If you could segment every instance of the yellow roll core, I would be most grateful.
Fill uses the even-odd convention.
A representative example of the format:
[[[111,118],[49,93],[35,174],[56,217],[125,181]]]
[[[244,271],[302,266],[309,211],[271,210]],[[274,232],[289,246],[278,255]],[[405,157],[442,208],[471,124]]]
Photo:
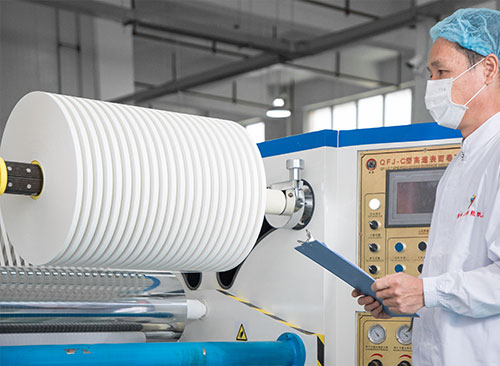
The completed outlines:
[[[42,187],[39,194],[37,195],[32,195],[31,198],[35,200],[37,200],[41,195],[43,191],[43,184],[42,182]],[[42,178],[43,176],[43,169],[41,165],[37,160],[34,160],[30,163],[36,165],[38,165],[39,166],[42,173]]]
[[[5,191],[7,186],[8,178],[8,173],[7,169],[6,164],[3,158],[0,158],[0,195],[2,195]]]

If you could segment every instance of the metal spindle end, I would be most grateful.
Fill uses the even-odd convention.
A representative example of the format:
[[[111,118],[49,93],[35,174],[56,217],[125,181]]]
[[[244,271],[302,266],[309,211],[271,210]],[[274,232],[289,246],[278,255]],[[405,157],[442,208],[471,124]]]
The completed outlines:
[[[34,200],[40,197],[43,187],[43,173],[42,168],[39,162],[35,160],[30,163],[25,163],[6,161],[0,157],[0,195],[5,193],[9,194],[24,195],[31,196]]]

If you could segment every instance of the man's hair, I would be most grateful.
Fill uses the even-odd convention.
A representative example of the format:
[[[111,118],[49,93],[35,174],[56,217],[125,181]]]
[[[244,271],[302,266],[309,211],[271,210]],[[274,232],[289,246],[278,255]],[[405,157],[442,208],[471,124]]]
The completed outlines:
[[[459,51],[467,57],[469,64],[469,66],[472,66],[481,60],[481,59],[485,57],[476,52],[469,49],[467,49],[463,47],[459,44],[458,43],[454,43],[457,50]]]

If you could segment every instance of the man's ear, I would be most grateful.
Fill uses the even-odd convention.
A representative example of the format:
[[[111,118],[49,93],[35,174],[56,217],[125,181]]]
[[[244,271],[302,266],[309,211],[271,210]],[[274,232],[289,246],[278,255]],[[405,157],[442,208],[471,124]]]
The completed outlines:
[[[498,57],[494,54],[490,54],[485,57],[484,63],[483,61],[484,67],[484,75],[486,79],[485,82],[487,85],[495,81],[498,76],[499,72],[499,61]]]

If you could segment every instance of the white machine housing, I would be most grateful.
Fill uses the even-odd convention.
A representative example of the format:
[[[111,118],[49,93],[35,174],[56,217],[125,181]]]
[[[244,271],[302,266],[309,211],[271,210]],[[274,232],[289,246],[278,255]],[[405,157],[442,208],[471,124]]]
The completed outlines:
[[[303,338],[308,353],[306,362],[309,366],[322,364],[332,366],[357,365],[356,312],[363,310],[351,296],[352,288],[293,249],[299,240],[306,240],[305,230],[277,230],[269,234],[259,242],[242,265],[233,285],[228,292],[302,329],[324,336],[324,358],[320,355],[311,338],[245,305],[214,290],[220,289],[215,273],[204,273],[200,289],[188,292],[188,297],[200,299],[209,303],[209,312],[204,319],[189,324],[181,340],[189,341],[208,340],[234,340],[242,323],[250,340],[267,340],[278,335],[285,330],[295,332]],[[303,178],[314,188],[315,204],[313,217],[307,228],[315,239],[322,241],[354,263],[358,261],[359,204],[358,153],[362,151],[394,149],[456,144],[460,142],[459,132],[440,127],[434,123],[361,130],[343,131],[325,130],[266,142],[259,145],[264,160],[268,185],[288,179],[288,172],[285,168],[287,159],[304,159]]]

